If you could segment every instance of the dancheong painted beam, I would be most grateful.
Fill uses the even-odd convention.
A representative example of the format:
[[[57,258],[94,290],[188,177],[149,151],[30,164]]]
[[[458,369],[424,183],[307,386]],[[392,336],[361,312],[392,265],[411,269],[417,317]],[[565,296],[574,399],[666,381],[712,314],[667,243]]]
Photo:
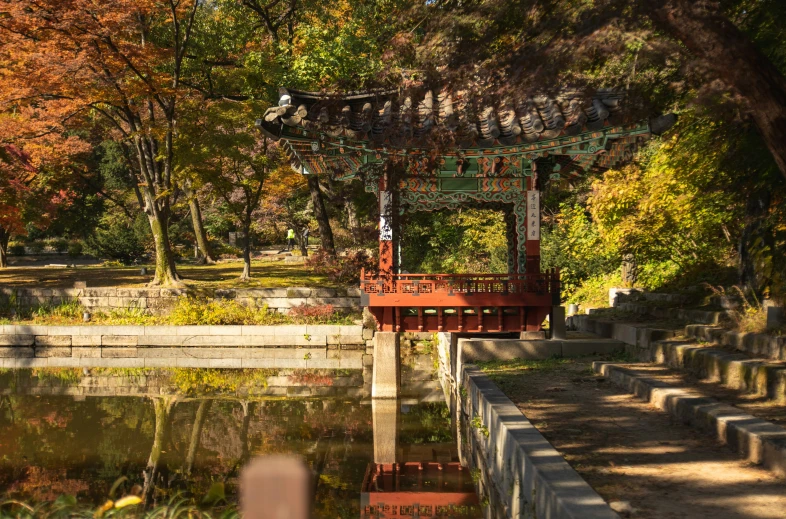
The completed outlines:
[[[545,183],[574,177],[590,170],[604,170],[625,163],[653,135],[658,135],[674,124],[676,117],[670,114],[645,121],[627,121],[621,106],[623,95],[612,90],[600,90],[588,100],[578,93],[565,91],[556,96],[525,96],[488,106],[455,92],[422,90],[404,95],[394,90],[337,94],[281,90],[279,106],[268,109],[256,123],[267,136],[279,140],[289,151],[294,166],[305,174],[328,174],[338,180],[362,179],[367,191],[378,194],[380,219],[379,270],[361,273],[363,301],[383,331],[536,331],[559,300],[559,272],[540,272],[540,194]],[[464,207],[485,207],[505,213],[509,254],[507,274],[431,275],[405,274],[398,262],[399,215],[414,211],[454,210]]]

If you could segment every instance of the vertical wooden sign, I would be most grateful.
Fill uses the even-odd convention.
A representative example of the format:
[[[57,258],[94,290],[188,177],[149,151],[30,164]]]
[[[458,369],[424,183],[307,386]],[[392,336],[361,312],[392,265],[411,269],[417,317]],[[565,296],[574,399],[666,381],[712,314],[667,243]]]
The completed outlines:
[[[538,190],[531,190],[527,192],[527,241],[539,241],[540,237],[540,195]]]
[[[392,222],[391,223],[393,207],[392,192],[388,191],[379,191],[380,217],[380,225],[379,223],[380,237],[380,241],[392,241],[393,237]]]

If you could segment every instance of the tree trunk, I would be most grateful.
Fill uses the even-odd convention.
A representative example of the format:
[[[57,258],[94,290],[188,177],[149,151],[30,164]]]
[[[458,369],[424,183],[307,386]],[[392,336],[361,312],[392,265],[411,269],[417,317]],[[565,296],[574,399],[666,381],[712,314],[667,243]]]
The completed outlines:
[[[243,420],[240,432],[240,440],[241,450],[237,461],[227,473],[224,478],[224,482],[237,475],[241,467],[245,466],[250,458],[249,432],[251,420],[254,414],[256,402],[242,401],[241,405],[243,409]]]
[[[301,253],[303,257],[308,257],[307,244],[307,239],[302,235],[301,231],[298,236],[298,240]]]
[[[177,399],[169,398],[155,398],[153,402],[155,411],[155,427],[153,443],[147,464],[143,474],[144,478],[143,493],[143,500],[146,506],[151,503],[155,487],[156,480],[159,475],[159,463],[161,455],[169,436],[169,429],[171,412]]]
[[[243,258],[244,264],[243,271],[239,279],[242,281],[249,281],[251,278],[251,255],[250,230],[250,225],[244,225],[243,250]]]
[[[196,454],[200,443],[202,430],[212,403],[210,399],[201,400],[196,413],[188,450],[186,457],[184,469],[184,476],[189,477],[193,469]]]
[[[360,225],[357,213],[357,209],[353,198],[351,198],[346,201],[345,207],[347,215],[347,221],[353,244],[357,245],[359,243],[360,233]]]
[[[7,259],[7,249],[10,237],[10,233],[7,233],[4,228],[0,227],[0,268],[5,268],[8,266]]]
[[[763,225],[763,221],[770,209],[771,197],[770,192],[764,188],[751,194],[746,204],[746,223],[740,238],[738,251],[739,259],[739,266],[738,271],[740,284],[745,288],[758,292],[761,287],[761,277],[756,270],[755,254],[751,249],[753,244],[760,235]]]
[[[746,106],[782,174],[786,179],[786,79],[769,59],[760,52],[750,38],[725,17],[709,11],[692,0],[666,0],[662,2],[652,2],[644,0],[644,4],[651,10],[656,21],[660,22],[668,32],[682,43],[725,83],[731,87],[745,100]]]
[[[191,189],[189,182],[184,182],[183,187],[183,191],[188,199],[194,232],[199,250],[202,256],[200,261],[206,264],[214,264],[215,260],[210,249],[202,218],[200,205],[194,193]]]
[[[336,253],[333,236],[319,183],[318,177],[313,174],[307,176],[313,207],[315,217],[318,223],[322,248],[331,256],[335,256]]]
[[[159,212],[152,214],[148,214],[148,218],[153,236],[155,247],[155,275],[151,284],[165,286],[177,286],[181,285],[179,277],[176,270],[174,259],[174,255],[171,249],[170,241],[168,235],[168,219]]]

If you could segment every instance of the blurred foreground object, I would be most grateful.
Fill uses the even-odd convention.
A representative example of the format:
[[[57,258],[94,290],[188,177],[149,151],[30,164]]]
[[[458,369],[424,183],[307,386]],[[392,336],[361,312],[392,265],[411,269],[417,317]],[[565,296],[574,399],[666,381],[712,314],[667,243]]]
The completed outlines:
[[[244,519],[308,519],[310,515],[310,502],[311,472],[302,460],[294,457],[282,456],[267,456],[254,459],[242,471],[240,485],[240,505]]]

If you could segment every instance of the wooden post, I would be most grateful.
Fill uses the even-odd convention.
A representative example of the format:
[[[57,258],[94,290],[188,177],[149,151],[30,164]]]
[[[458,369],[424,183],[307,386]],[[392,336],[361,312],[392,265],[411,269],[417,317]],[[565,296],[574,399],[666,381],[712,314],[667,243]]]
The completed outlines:
[[[509,210],[505,212],[506,233],[508,252],[508,274],[514,274],[519,272],[518,238],[516,223],[516,216],[513,210]]]

